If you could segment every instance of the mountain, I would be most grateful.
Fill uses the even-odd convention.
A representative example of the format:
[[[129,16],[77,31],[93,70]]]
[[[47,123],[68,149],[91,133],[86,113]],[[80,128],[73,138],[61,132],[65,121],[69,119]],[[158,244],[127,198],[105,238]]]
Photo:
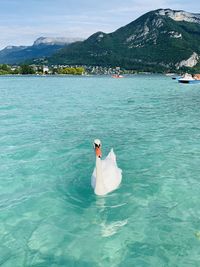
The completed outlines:
[[[36,40],[35,41],[32,46],[9,46],[0,51],[0,64],[4,63],[9,64],[18,64],[28,60],[40,58],[50,56],[65,46],[69,45],[69,44],[78,40],[80,40],[80,38],[62,38],[64,37],[57,38],[41,37]]]
[[[103,32],[97,32],[84,41],[80,42],[76,42],[67,46],[60,50],[48,59],[48,62],[54,64],[79,64],[90,65],[113,66],[119,66],[130,69],[163,71],[175,69],[183,67],[192,67],[199,64],[200,48],[200,14],[195,14],[179,10],[177,11],[169,9],[159,9],[154,11],[150,11],[129,24],[111,33],[107,34]]]
[[[64,45],[69,44],[74,42],[82,40],[79,38],[74,38],[58,37],[54,38],[50,37],[41,37],[37,39],[36,39],[33,45],[35,46],[42,45],[62,45],[60,46]]]

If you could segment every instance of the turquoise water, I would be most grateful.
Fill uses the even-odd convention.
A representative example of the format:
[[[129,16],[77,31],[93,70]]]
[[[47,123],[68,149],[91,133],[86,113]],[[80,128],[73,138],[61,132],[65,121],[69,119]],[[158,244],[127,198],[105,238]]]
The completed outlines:
[[[200,266],[200,85],[182,85],[166,76],[140,75],[122,79],[114,79],[107,77],[0,77],[0,266],[69,267],[127,267],[131,266],[142,267],[181,267]],[[105,197],[96,197],[90,186],[90,179],[94,166],[95,160],[92,142],[95,137],[101,139],[103,146],[103,155],[106,156],[112,146],[117,156],[118,165],[123,171],[123,180],[120,188]]]

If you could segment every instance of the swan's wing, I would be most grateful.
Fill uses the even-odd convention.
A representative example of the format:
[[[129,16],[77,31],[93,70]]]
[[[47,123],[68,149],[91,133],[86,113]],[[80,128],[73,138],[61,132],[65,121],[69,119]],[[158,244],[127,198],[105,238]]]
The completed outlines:
[[[105,187],[107,190],[107,192],[113,191],[115,189],[120,185],[122,178],[122,170],[119,168],[118,168],[116,160],[116,156],[112,148],[111,150],[107,156],[103,161],[102,159],[102,166],[103,180]],[[93,188],[95,188],[96,182],[96,169],[95,167],[91,178],[91,184]]]
[[[121,182],[122,176],[122,170],[117,166],[116,157],[114,152],[112,148],[111,150],[107,157],[102,161],[103,175],[104,179],[104,183],[109,192],[110,191],[111,191],[118,187]]]
[[[112,148],[107,156],[103,161],[103,165],[106,167],[108,167],[112,169],[112,167],[116,168],[114,169],[121,172],[122,174],[122,171],[119,167],[118,169],[116,158],[116,156],[114,152],[113,148]]]
[[[91,185],[94,189],[96,185],[96,169],[95,167],[92,175],[91,178]]]
[[[114,152],[113,148],[112,148],[107,156],[104,161],[108,161],[107,160],[111,161],[116,164],[116,156]]]
[[[103,168],[103,172],[104,182],[105,188],[106,188],[108,192],[112,191],[117,188],[120,184],[122,179],[122,173],[121,169],[116,166],[118,165],[111,164],[107,164],[108,162],[109,161],[105,162],[104,161]]]

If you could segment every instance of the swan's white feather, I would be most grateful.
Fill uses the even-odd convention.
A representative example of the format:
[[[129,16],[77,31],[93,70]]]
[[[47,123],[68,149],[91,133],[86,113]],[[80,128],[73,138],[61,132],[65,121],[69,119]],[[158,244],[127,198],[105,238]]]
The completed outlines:
[[[119,168],[118,168],[116,160],[116,156],[112,148],[111,150],[105,159],[101,161],[102,163],[102,171],[103,181],[105,188],[106,191],[105,194],[114,190],[120,185],[122,177],[122,170]],[[91,178],[91,184],[93,188],[95,188],[96,182],[96,169],[95,167]]]

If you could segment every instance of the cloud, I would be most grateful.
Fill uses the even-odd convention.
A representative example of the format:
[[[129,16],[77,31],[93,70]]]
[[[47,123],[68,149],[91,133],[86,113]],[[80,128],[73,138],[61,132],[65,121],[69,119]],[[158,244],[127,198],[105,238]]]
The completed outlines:
[[[59,0],[55,1],[51,0],[19,0],[0,0],[0,26],[0,49],[8,45],[31,45],[35,39],[41,36],[58,37],[81,37],[85,38],[97,31],[111,32],[122,26],[126,25],[146,12],[160,8],[164,8],[181,9],[192,12],[196,12],[196,10],[200,10],[200,2],[196,3],[195,0],[188,1],[184,0],[115,0],[103,0],[98,2],[91,0],[75,0]]]
[[[195,12],[199,9],[200,9],[200,3],[198,3],[192,4],[193,1],[187,2],[189,1],[181,0],[143,0],[141,3],[141,0],[136,0],[126,1],[127,0],[123,1],[121,5],[117,5],[106,11],[109,13],[117,15],[123,15],[128,16],[126,15],[132,14],[138,16],[147,12],[153,10],[161,8],[168,8],[176,10],[180,10],[181,9],[186,11]]]
[[[110,32],[116,29],[115,25],[109,22],[109,19],[106,20],[104,16],[95,16],[97,15],[90,16],[86,14],[68,14],[64,15],[44,14],[39,14],[36,19],[33,15],[25,18],[19,18],[16,14],[13,16],[9,16],[11,15],[1,17],[0,36],[0,49],[1,49],[8,45],[31,45],[34,41],[36,39],[41,36],[54,37],[75,37],[86,38],[95,32],[98,31]]]
[[[122,4],[119,6],[114,7],[107,11],[110,13],[116,14],[130,13],[135,12],[137,13],[149,11],[162,7],[166,7],[168,5],[166,0],[157,0],[151,1],[147,0],[143,0],[141,4],[141,0],[133,0],[128,2],[130,3],[127,6],[127,1],[126,1]]]
[[[35,39],[41,36],[50,37],[73,37],[86,38],[95,32],[99,30],[106,32],[109,31],[114,31],[114,26],[112,29],[108,23],[94,22],[85,20],[77,19],[71,17],[65,24],[61,26],[62,22],[58,23],[50,24],[46,23],[42,25],[31,26],[25,26],[15,25],[11,27],[9,26],[0,26],[0,33],[1,31],[0,40],[0,49],[2,49],[6,46],[11,45],[32,45]]]

